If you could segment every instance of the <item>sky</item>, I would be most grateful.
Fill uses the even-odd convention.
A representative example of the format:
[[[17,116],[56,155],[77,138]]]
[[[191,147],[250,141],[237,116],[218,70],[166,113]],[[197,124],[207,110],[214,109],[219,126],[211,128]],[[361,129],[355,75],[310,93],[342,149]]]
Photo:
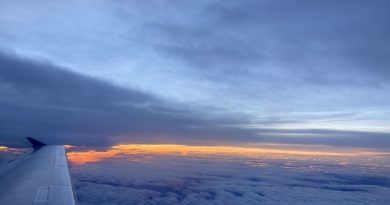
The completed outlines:
[[[207,0],[191,1],[169,0],[132,0],[38,1],[15,0],[0,2],[0,143],[7,145],[21,145],[25,136],[34,136],[50,143],[90,146],[109,146],[126,143],[161,143],[199,145],[237,145],[254,146],[263,143],[318,145],[351,148],[390,150],[390,29],[389,2],[384,0],[369,1],[357,0],[330,1],[304,0],[297,1],[281,0],[257,0],[239,1]]]

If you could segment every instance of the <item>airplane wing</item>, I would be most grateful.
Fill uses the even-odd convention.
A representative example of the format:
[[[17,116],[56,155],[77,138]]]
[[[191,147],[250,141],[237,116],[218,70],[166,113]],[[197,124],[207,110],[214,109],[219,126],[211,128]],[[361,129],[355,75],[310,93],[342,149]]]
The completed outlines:
[[[5,169],[0,172],[0,205],[75,205],[76,203],[71,182],[65,150],[64,146],[47,145],[32,138],[27,138],[33,146],[33,150],[9,164]]]

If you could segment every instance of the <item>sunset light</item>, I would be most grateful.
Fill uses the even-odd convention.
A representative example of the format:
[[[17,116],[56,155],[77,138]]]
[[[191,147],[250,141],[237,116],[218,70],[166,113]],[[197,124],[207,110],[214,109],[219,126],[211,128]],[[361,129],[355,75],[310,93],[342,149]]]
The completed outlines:
[[[120,155],[125,158],[125,156],[138,155],[165,155],[188,156],[209,156],[211,155],[215,157],[222,156],[231,156],[269,158],[275,158],[282,159],[294,156],[302,157],[307,156],[323,156],[327,157],[334,156],[341,156],[345,157],[377,155],[382,154],[390,154],[379,152],[354,150],[352,149],[348,150],[330,151],[313,151],[301,150],[262,148],[227,146],[199,146],[187,145],[165,144],[120,144],[112,147],[104,151],[98,151],[91,149],[83,151],[72,151],[69,146],[67,155],[69,160],[72,164],[79,165],[86,163],[95,162],[106,159],[118,157]]]

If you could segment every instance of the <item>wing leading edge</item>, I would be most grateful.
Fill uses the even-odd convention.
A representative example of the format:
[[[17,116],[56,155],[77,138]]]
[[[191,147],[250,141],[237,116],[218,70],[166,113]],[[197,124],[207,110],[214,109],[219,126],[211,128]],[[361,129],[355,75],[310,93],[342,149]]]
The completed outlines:
[[[44,205],[75,205],[76,203],[71,182],[66,155],[64,146],[47,145],[32,138],[27,139],[32,143],[34,150],[16,160],[4,171],[0,175],[0,203],[6,205],[25,205],[29,204]]]

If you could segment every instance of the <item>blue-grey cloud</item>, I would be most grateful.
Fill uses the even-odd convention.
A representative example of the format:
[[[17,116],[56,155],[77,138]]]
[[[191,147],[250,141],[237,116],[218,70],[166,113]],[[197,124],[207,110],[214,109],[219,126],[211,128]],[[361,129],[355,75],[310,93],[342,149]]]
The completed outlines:
[[[190,63],[198,64],[202,60],[202,66],[196,66],[197,69],[209,69],[225,67],[230,70],[232,65],[238,73],[241,68],[245,68],[248,62],[255,61],[260,63],[253,66],[261,70],[266,68],[261,62],[269,62],[286,65],[283,70],[293,69],[300,73],[302,69],[318,71],[326,73],[337,71],[341,74],[346,74],[363,69],[373,74],[372,70],[388,77],[389,62],[387,58],[389,41],[387,37],[390,31],[387,12],[388,1],[380,1],[370,4],[364,1],[348,1],[340,2],[332,1],[322,2],[302,1],[298,3],[279,1],[234,1],[227,3],[219,0],[202,6],[197,12],[189,12],[188,16],[183,16],[183,20],[161,21],[157,24],[151,24],[152,29],[159,30],[169,36],[169,40],[165,39],[163,50]],[[320,64],[330,64],[324,67]],[[182,9],[191,9],[187,6]],[[168,43],[170,49],[166,48]],[[334,63],[332,67],[330,63]]]

